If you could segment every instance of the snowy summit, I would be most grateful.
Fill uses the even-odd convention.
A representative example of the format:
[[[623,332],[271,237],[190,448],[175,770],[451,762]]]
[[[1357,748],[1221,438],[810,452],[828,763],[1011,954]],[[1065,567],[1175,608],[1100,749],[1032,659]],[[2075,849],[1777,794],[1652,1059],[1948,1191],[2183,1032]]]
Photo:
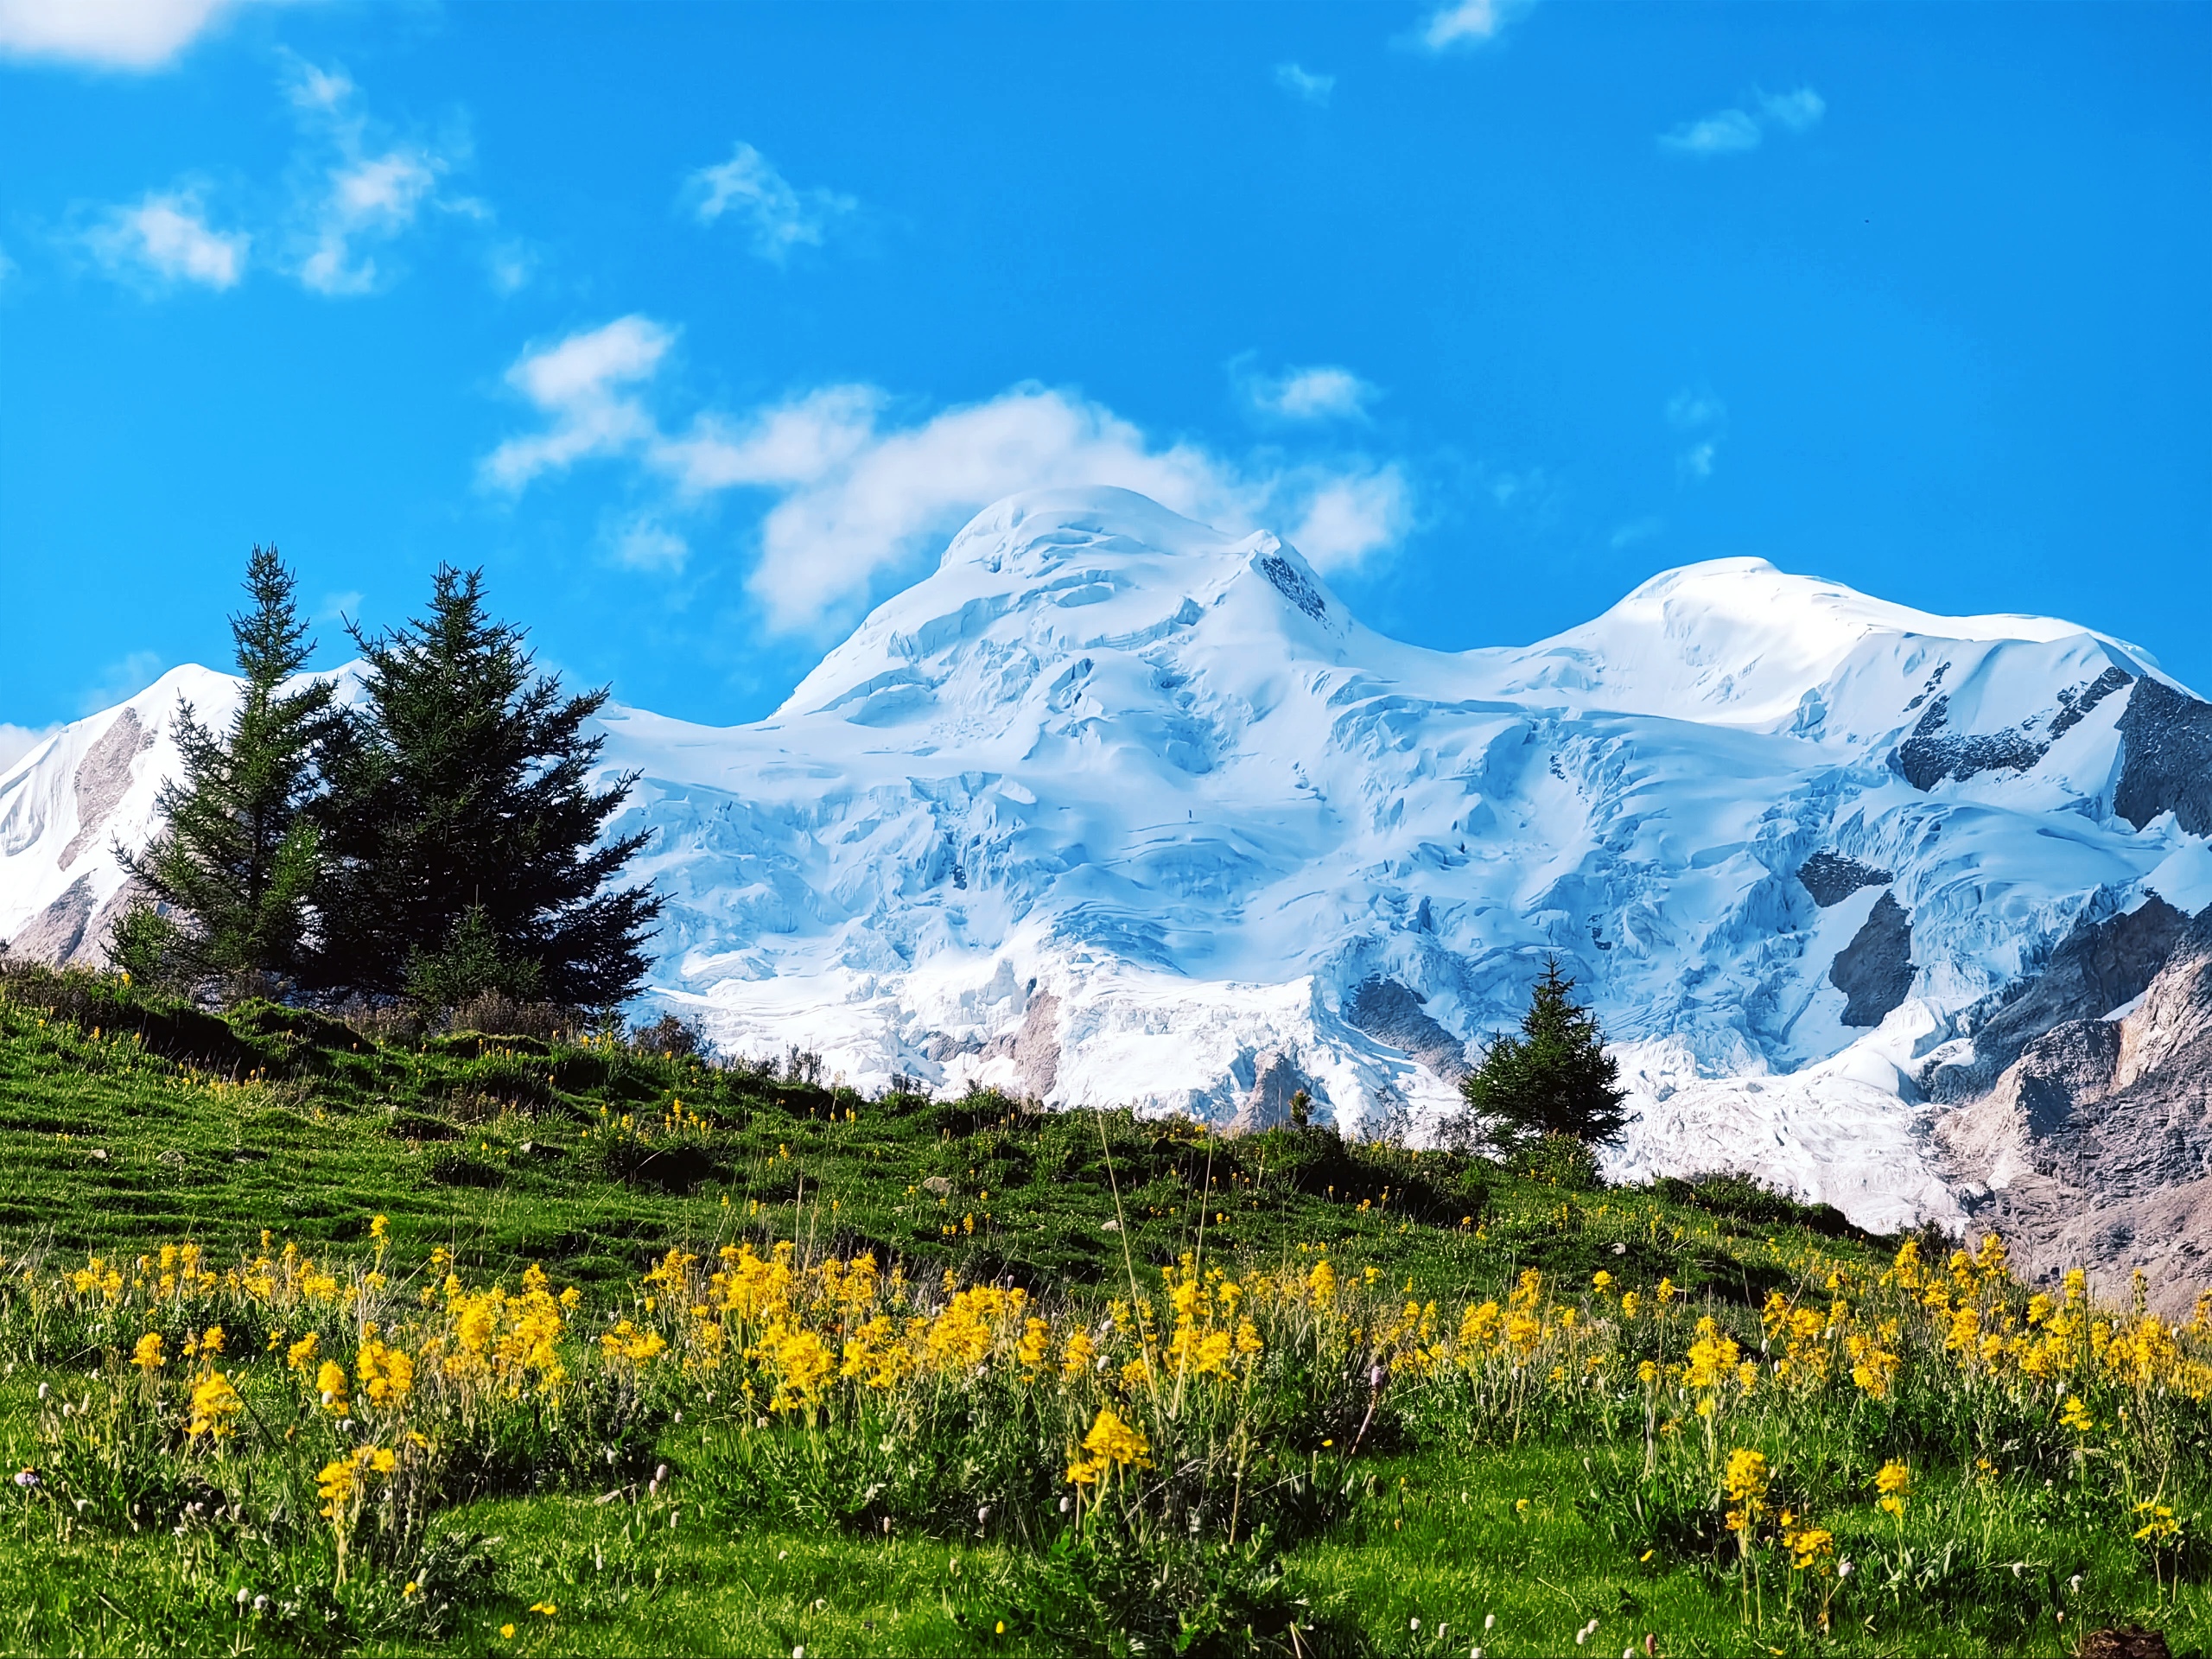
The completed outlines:
[[[1058,1106],[1126,1105],[1245,1124],[1276,1121],[1298,1088],[1345,1128],[1427,1127],[1452,1107],[1474,1044],[1514,1020],[1541,961],[1555,952],[1595,1002],[1637,1092],[1616,1173],[1739,1166],[1883,1228],[1959,1213],[1926,1132],[1949,1077],[1990,1083],[1974,1031],[2069,943],[2212,904],[2211,711],[2132,645],[2050,619],[1930,616],[1741,558],[1659,575],[1592,622],[1531,646],[1444,653],[1401,645],[1363,627],[1296,550],[1268,533],[1226,537],[1125,491],[1020,494],[984,511],[953,539],[936,572],[879,608],[764,721],[721,729],[610,707],[607,763],[644,774],[629,811],[660,832],[642,867],[670,895],[658,995],[732,1051],[812,1048],[852,1084],[983,1082]],[[121,880],[108,843],[143,836],[179,691],[215,713],[221,677],[181,669],[126,705],[70,727],[0,778],[0,936],[47,956],[88,950]]]

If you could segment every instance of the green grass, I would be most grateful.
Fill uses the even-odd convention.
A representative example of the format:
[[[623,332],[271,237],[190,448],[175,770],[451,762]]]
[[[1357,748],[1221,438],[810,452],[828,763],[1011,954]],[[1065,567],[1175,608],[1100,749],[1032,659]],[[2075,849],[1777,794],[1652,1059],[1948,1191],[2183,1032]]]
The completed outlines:
[[[671,1245],[705,1254],[731,1238],[799,1238],[817,1255],[871,1248],[919,1281],[1014,1281],[1044,1297],[1101,1301],[1202,1244],[1208,1260],[1300,1266],[1313,1246],[1454,1309],[1533,1267],[1572,1284],[1603,1268],[1626,1286],[1672,1281],[1756,1341],[1756,1309],[1808,1254],[1872,1270],[1896,1248],[1737,1183],[1580,1193],[1512,1178],[1481,1161],[1281,1130],[1232,1141],[1122,1116],[1034,1114],[999,1098],[874,1100],[613,1046],[472,1036],[382,1043],[315,1016],[255,1003],[223,1020],[137,999],[111,982],[17,974],[0,982],[0,1251],[36,1273],[194,1240],[218,1261],[256,1249],[264,1228],[314,1252],[360,1251],[372,1217],[388,1216],[395,1262],[448,1249],[474,1283],[537,1263],[611,1304]],[[1653,1634],[1660,1654],[2071,1652],[2077,1631],[2119,1621],[2156,1625],[2183,1652],[2212,1637],[2201,1565],[2162,1591],[2129,1539],[2118,1499],[2023,1461],[1993,1478],[1928,1459],[1908,1529],[1873,1510],[1859,1449],[1834,1452],[1808,1480],[1855,1575],[1837,1590],[1832,1635],[1768,1580],[1754,1629],[1724,1553],[1649,1547],[1624,1507],[1635,1482],[1614,1446],[1538,1424],[1519,1445],[1490,1427],[1408,1416],[1340,1465],[1317,1522],[1254,1557],[1196,1542],[1182,1567],[1160,1566],[1164,1599],[1258,1596],[1298,1626],[1262,1645],[1292,1654],[1618,1653]],[[1116,1645],[1084,1575],[1037,1538],[938,1522],[861,1534],[735,1506],[716,1480],[709,1429],[657,1418],[643,1459],[671,1466],[665,1486],[548,1477],[543,1491],[454,1495],[433,1524],[452,1589],[435,1608],[378,1580],[333,1593],[324,1558],[264,1528],[257,1545],[167,1514],[102,1530],[29,1500],[0,1501],[0,1640],[10,1652],[996,1653]],[[39,1463],[37,1385],[79,1389],[114,1353],[60,1351],[1,1331],[0,1456]],[[2189,1498],[2202,1500],[2207,1459],[2200,1418],[2177,1454]],[[1235,1623],[1200,1648],[1237,1651]]]

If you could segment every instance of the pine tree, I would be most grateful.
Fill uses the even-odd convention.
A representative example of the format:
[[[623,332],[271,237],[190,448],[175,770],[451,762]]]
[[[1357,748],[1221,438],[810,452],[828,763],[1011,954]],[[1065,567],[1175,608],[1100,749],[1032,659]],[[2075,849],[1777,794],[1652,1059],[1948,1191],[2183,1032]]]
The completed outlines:
[[[1461,1084],[1471,1116],[1484,1122],[1488,1139],[1508,1151],[1547,1135],[1566,1136],[1592,1147],[1617,1141],[1626,1116],[1615,1061],[1604,1052],[1601,1027],[1592,1014],[1570,1000],[1576,981],[1563,975],[1554,957],[1534,987],[1519,1037],[1494,1036],[1479,1065]]]
[[[238,669],[246,683],[227,729],[219,735],[201,724],[188,702],[181,708],[175,728],[183,770],[157,797],[161,829],[143,853],[118,855],[147,895],[119,922],[110,959],[140,977],[197,988],[215,982],[233,995],[257,989],[279,990],[297,973],[311,922],[310,905],[318,870],[317,836],[306,812],[318,790],[312,754],[332,709],[332,688],[320,681],[288,691],[284,683],[301,671],[314,648],[295,603],[295,580],[274,545],[252,550],[245,584],[252,607],[231,620]]]
[[[594,790],[590,779],[604,740],[583,733],[608,692],[564,697],[555,677],[537,674],[521,630],[490,620],[483,599],[481,571],[439,569],[428,615],[389,635],[352,631],[365,665],[362,704],[348,713],[321,753],[330,791],[317,810],[328,860],[317,978],[327,990],[410,996],[443,1008],[486,992],[590,1007],[608,1006],[632,994],[648,966],[642,946],[664,902],[646,887],[608,888],[651,833],[600,839],[636,781],[632,773]]]

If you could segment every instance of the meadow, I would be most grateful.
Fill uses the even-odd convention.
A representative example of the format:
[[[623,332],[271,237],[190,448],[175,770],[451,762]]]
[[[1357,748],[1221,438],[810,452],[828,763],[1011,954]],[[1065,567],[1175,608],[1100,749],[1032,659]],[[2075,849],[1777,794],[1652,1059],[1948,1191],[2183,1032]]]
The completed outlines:
[[[2085,1632],[2134,1624],[2201,1651],[2212,1630],[2204,1512],[2212,1497],[2212,1298],[2179,1325],[2012,1274],[1999,1241],[1963,1254],[1936,1236],[1880,1238],[1726,1176],[1629,1190],[1303,1128],[1224,1139],[1195,1124],[1033,1111],[997,1096],[861,1097],[803,1057],[725,1066],[618,1031],[423,1036],[251,1001],[219,1019],[93,975],[0,975],[0,1639],[10,1651],[82,1652],[1669,1654],[2075,1652]]]

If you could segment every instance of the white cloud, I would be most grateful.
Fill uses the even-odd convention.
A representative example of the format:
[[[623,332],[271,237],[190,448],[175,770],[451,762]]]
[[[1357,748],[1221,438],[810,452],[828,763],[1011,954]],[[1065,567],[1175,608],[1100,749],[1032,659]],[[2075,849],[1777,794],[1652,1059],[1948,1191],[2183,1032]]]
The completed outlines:
[[[441,202],[436,194],[439,179],[454,165],[450,157],[423,143],[385,140],[360,105],[359,90],[342,69],[327,69],[295,59],[286,90],[311,149],[297,164],[292,212],[293,272],[304,287],[328,296],[352,296],[372,292],[386,272],[372,250],[395,242],[415,226],[426,207],[435,205],[480,222],[490,219],[489,209],[470,198]]]
[[[1284,62],[1276,66],[1274,73],[1276,85],[1289,95],[1317,106],[1325,107],[1329,104],[1336,81],[1336,76],[1311,73],[1294,62]]]
[[[1245,394],[1254,407],[1262,413],[1287,420],[1313,421],[1362,417],[1377,390],[1349,370],[1334,365],[1291,368],[1278,377],[1255,377],[1245,381]]]
[[[101,671],[96,682],[81,691],[79,702],[79,715],[99,712],[124,701],[149,687],[165,671],[161,655],[150,650],[137,650],[108,664]]]
[[[1717,454],[1719,442],[1725,431],[1726,410],[1721,400],[1708,391],[1686,388],[1670,399],[1665,409],[1668,423],[1678,431],[1690,435],[1692,441],[1677,455],[1677,475],[1687,480],[1700,481],[1711,477]]]
[[[1674,153],[1705,157],[1745,153],[1761,147],[1768,126],[1776,126],[1795,134],[1803,134],[1819,123],[1826,114],[1826,103],[1816,92],[1808,86],[1783,94],[1759,94],[1757,116],[1736,107],[1719,110],[1660,136],[1661,147]]]
[[[1821,121],[1826,111],[1825,100],[1811,87],[1801,87],[1789,93],[1775,95],[1762,95],[1760,101],[1762,111],[1768,119],[1794,132],[1806,131]]]
[[[1412,523],[1411,488],[1401,468],[1385,466],[1363,474],[1326,477],[1313,486],[1301,515],[1288,537],[1318,569],[1326,571],[1353,568],[1400,540]]]
[[[314,613],[314,620],[319,624],[341,624],[345,620],[360,615],[365,597],[361,590],[335,590],[325,594]]]
[[[615,562],[631,569],[652,571],[680,571],[688,561],[690,549],[686,539],[651,518],[639,518],[620,525],[609,537]]]
[[[1677,153],[1705,156],[1738,153],[1757,149],[1764,140],[1761,128],[1754,118],[1739,109],[1727,108],[1687,124],[1661,137],[1662,147]]]
[[[50,737],[60,728],[32,728],[0,721],[0,773],[3,773]]]
[[[632,315],[591,331],[572,335],[552,346],[525,353],[509,371],[506,380],[550,419],[544,431],[502,442],[480,469],[487,483],[518,491],[543,473],[561,470],[586,457],[620,453],[658,434],[653,420],[635,397],[623,389],[652,377],[674,340],[672,334],[650,320]]]
[[[1495,39],[1520,11],[1525,10],[1532,0],[1447,0],[1426,17],[1414,34],[1414,43],[1421,49],[1433,54],[1479,47]]]
[[[1243,465],[1185,442],[1156,445],[1136,424],[1071,393],[1031,385],[902,425],[880,389],[858,385],[818,388],[735,417],[711,410],[671,433],[645,405],[645,388],[661,366],[673,334],[652,320],[634,315],[524,354],[507,379],[546,418],[543,430],[508,439],[487,456],[480,470],[487,485],[512,490],[590,458],[620,458],[664,492],[662,500],[610,536],[617,560],[639,569],[678,569],[690,545],[669,522],[734,489],[760,492],[772,499],[760,522],[758,557],[747,584],[774,629],[803,631],[861,608],[874,583],[994,499],[1029,488],[1113,485],[1138,491],[1190,516],[1228,528],[1280,525],[1319,569],[1349,569],[1388,550],[1411,527],[1413,489],[1401,467],[1355,454],[1289,465],[1271,455]]]
[[[149,70],[164,66],[199,35],[238,7],[238,0],[0,0],[0,55],[49,60],[107,68]]]
[[[223,233],[210,227],[195,191],[181,189],[167,193],[150,193],[135,206],[114,207],[85,237],[85,243],[105,270],[118,276],[151,278],[164,283],[190,283],[221,290],[235,286],[245,270],[251,239],[245,232]]]
[[[781,264],[798,245],[821,245],[830,221],[857,210],[855,198],[822,188],[796,189],[754,146],[740,141],[728,161],[698,170],[685,180],[683,193],[700,224],[711,224],[727,213],[739,214],[750,224],[753,252],[762,258]]]
[[[1657,537],[1664,530],[1664,520],[1656,517],[1647,517],[1617,526],[1608,538],[1608,547],[1618,551]]]

